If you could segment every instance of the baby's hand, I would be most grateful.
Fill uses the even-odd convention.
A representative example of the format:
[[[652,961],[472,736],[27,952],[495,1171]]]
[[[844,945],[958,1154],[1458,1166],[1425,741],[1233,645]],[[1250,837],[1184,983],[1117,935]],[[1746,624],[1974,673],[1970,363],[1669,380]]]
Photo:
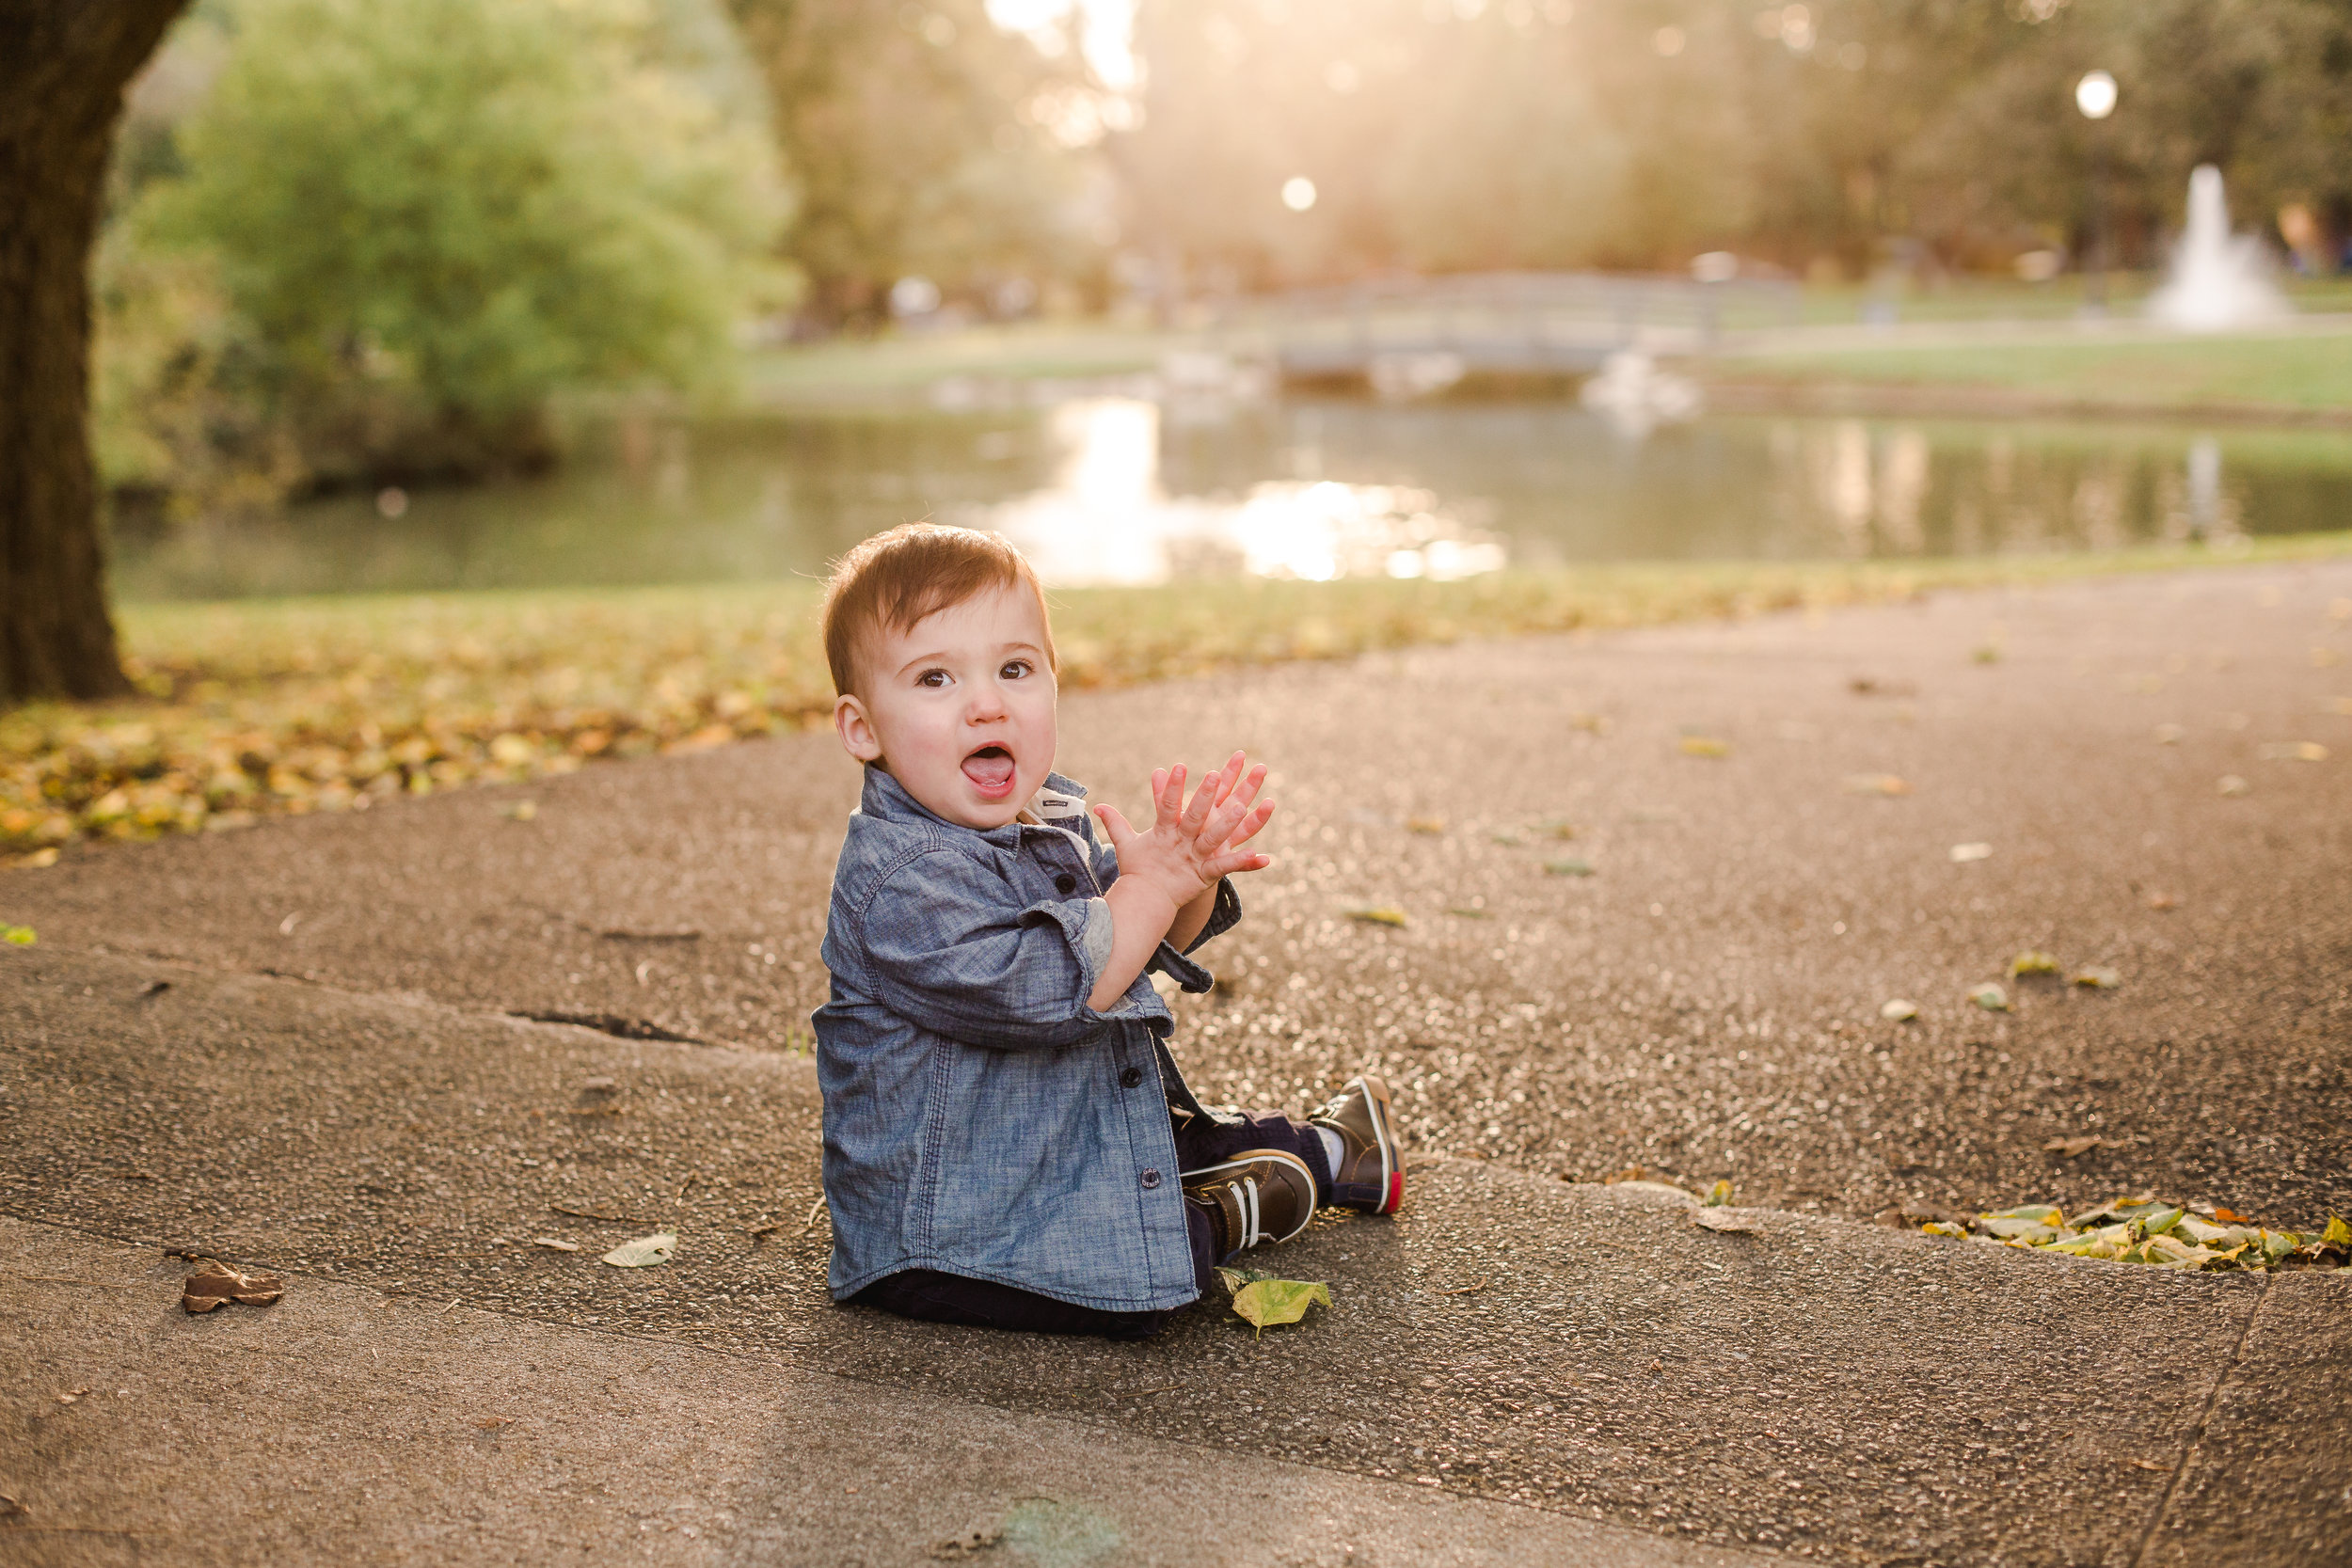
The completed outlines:
[[[1163,892],[1176,909],[1188,904],[1228,874],[1262,869],[1271,863],[1267,856],[1239,847],[1261,831],[1275,810],[1271,800],[1251,807],[1267,773],[1264,765],[1248,766],[1244,752],[1237,751],[1225,767],[1203,780],[1187,805],[1183,795],[1186,773],[1182,764],[1155,771],[1152,779],[1156,819],[1150,832],[1137,834],[1114,807],[1096,807],[1117,858],[1121,877],[1139,878]]]

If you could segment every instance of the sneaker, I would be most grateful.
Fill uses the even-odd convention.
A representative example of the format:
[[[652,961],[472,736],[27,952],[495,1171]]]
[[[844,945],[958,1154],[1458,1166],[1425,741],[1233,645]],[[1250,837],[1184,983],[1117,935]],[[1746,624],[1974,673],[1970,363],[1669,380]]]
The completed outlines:
[[[1368,1074],[1350,1080],[1339,1095],[1309,1117],[1311,1125],[1333,1132],[1343,1144],[1343,1154],[1332,1174],[1333,1202],[1375,1214],[1393,1213],[1403,1202],[1405,1179],[1401,1145],[1393,1130],[1389,1093],[1382,1078]]]
[[[1310,1169],[1297,1156],[1270,1148],[1247,1151],[1210,1167],[1181,1174],[1186,1198],[1208,1209],[1220,1227],[1219,1259],[1263,1243],[1286,1241],[1306,1227],[1315,1208],[1315,1185]]]

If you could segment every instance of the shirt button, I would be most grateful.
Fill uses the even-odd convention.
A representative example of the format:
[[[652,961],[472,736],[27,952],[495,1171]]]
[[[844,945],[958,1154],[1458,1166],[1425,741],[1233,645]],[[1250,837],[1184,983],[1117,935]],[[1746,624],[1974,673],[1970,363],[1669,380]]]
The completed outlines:
[[[1161,1184],[1162,1179],[1161,1173],[1156,1169],[1146,1169],[1141,1174],[1141,1185],[1146,1189],[1155,1189]]]
[[[1142,1084],[1143,1074],[1139,1068],[1131,1066],[1121,1071],[1119,1080],[1122,1087],[1133,1089]]]
[[[1068,895],[1074,891],[1076,884],[1074,877],[1066,873],[1056,876],[1055,882],[1057,891],[1064,895]]]

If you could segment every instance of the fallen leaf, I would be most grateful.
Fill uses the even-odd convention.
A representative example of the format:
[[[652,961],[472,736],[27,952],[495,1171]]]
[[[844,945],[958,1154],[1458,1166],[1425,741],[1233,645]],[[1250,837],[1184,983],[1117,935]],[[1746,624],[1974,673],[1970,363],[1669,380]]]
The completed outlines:
[[[1968,994],[1968,999],[1979,1007],[1987,1011],[2005,1012],[2010,1011],[2010,1005],[2004,989],[1999,985],[1988,982],[1974,988]]]
[[[515,1418],[501,1416],[492,1416],[478,1418],[471,1423],[476,1427],[486,1432],[493,1432],[514,1423]]]
[[[1469,906],[1449,907],[1446,912],[1460,917],[1473,919],[1485,919],[1490,917],[1490,911],[1481,907]]]
[[[2330,1214],[2323,1232],[2322,1239],[2327,1244],[2352,1248],[2352,1229],[2341,1217]]]
[[[211,1259],[201,1259],[183,1282],[183,1307],[190,1314],[207,1313],[230,1301],[264,1307],[282,1298],[285,1283],[280,1275],[260,1272],[246,1274]]]
[[[1715,1181],[1702,1200],[1702,1207],[1724,1207],[1731,1204],[1733,1196],[1733,1187],[1728,1179]]]
[[[1551,818],[1540,822],[1534,830],[1539,835],[1561,841],[1568,841],[1575,839],[1577,831],[1574,824],[1566,819]]]
[[[2075,972],[2070,978],[2071,983],[2078,987],[2092,989],[2113,989],[2121,985],[2120,973],[2113,968],[2105,966],[2088,966]]]
[[[616,1267],[636,1268],[657,1266],[671,1261],[677,1239],[675,1233],[663,1232],[625,1243],[602,1256],[600,1261]]]
[[[2259,755],[2265,760],[2297,761],[2319,763],[2328,760],[2328,751],[2324,745],[2310,741],[2265,743],[2259,748]]]
[[[581,1250],[580,1244],[559,1239],[544,1237],[532,1238],[532,1245],[550,1250],[566,1253],[575,1253]]]
[[[2159,1463],[2144,1459],[2134,1458],[2123,1461],[2126,1465],[2141,1470],[2158,1473],[2166,1473],[2169,1467]]]
[[[1444,818],[1430,816],[1409,817],[1405,824],[1406,831],[1413,833],[1431,836],[1438,835],[1444,832],[1446,825]]]
[[[1403,910],[1390,905],[1349,909],[1345,911],[1347,918],[1359,922],[1399,927],[1406,926],[1407,916]]]
[[[2175,895],[2156,891],[2147,895],[2146,904],[2152,910],[2161,911],[2173,910],[2179,907],[2180,899]]]
[[[498,809],[499,815],[504,818],[516,821],[527,822],[533,820],[537,813],[536,801],[530,800],[502,803]]]
[[[1891,774],[1860,774],[1847,776],[1842,783],[1845,793],[1894,797],[1906,795],[1912,792],[1912,786],[1900,777]]]
[[[2095,1148],[2110,1147],[2110,1141],[2097,1135],[2085,1135],[2049,1140],[2042,1147],[2043,1151],[2056,1154],[2064,1159],[2074,1159]]]
[[[2001,647],[1995,643],[1987,643],[1979,646],[1973,650],[1971,657],[1973,661],[1979,664],[1992,664],[1999,662],[2003,656]]]
[[[1592,863],[1581,858],[1567,858],[1546,863],[1544,870],[1549,874],[1582,878],[1590,877],[1596,874]]]
[[[2252,787],[2243,777],[2232,774],[2224,776],[2217,782],[2217,792],[2223,797],[2242,797],[2250,793]]]
[[[90,1389],[86,1386],[60,1392],[55,1396],[56,1402],[61,1405],[71,1405],[90,1393]]]
[[[2058,974],[2060,967],[2057,959],[2044,952],[2031,950],[2018,953],[2012,959],[2009,970],[2012,978]]]
[[[1758,1227],[1750,1212],[1724,1207],[1702,1207],[1691,1211],[1692,1223],[1711,1231],[1729,1234],[1756,1234]]]
[[[1232,1306],[1236,1314],[1252,1324],[1261,1338],[1265,1327],[1299,1322],[1311,1305],[1332,1306],[1329,1291],[1326,1283],[1287,1280],[1261,1275],[1253,1277],[1250,1271],[1219,1270],[1232,1292]]]
[[[2251,1216],[2240,1214],[2225,1207],[2217,1205],[2213,1212],[2217,1219],[2229,1224],[2244,1225],[2256,1223]]]
[[[24,926],[0,927],[0,942],[16,946],[29,946],[35,944],[38,939],[34,928]]]
[[[1909,1022],[1919,1016],[1916,1004],[1907,999],[1897,998],[1888,1000],[1881,1006],[1880,1014],[1883,1019],[1893,1022]]]
[[[1695,757],[1716,759],[1727,757],[1733,750],[1728,742],[1716,738],[1701,736],[1685,736],[1680,739],[1679,749],[1683,754]]]
[[[1988,859],[1994,850],[1989,843],[1977,842],[1954,845],[1949,851],[1949,859],[1955,863],[1963,863]]]

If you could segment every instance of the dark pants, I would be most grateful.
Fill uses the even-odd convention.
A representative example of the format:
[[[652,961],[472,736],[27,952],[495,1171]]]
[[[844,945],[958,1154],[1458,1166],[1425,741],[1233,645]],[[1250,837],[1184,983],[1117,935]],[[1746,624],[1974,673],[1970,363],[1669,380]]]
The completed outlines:
[[[885,1276],[855,1294],[854,1301],[916,1320],[1028,1332],[1098,1336],[1115,1339],[1141,1339],[1158,1334],[1172,1314],[1168,1311],[1112,1312],[1075,1305],[1002,1284],[918,1268]],[[1230,1127],[1197,1118],[1175,1132],[1180,1170],[1198,1170],[1250,1149],[1272,1148],[1297,1155],[1314,1177],[1319,1202],[1329,1200],[1330,1174],[1323,1140],[1313,1130],[1277,1112],[1245,1113],[1243,1122]],[[1204,1297],[1212,1293],[1217,1262],[1213,1224],[1203,1210],[1188,1202],[1184,1205],[1197,1286]]]

